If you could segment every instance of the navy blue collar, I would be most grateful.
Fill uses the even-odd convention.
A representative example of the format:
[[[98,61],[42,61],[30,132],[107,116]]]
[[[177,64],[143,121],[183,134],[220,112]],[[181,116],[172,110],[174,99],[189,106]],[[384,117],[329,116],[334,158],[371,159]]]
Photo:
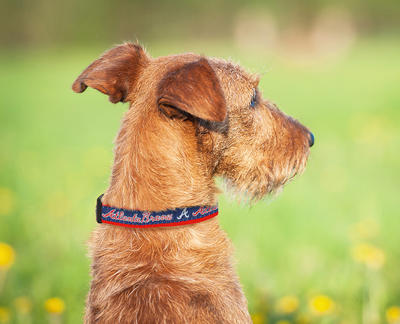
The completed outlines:
[[[139,228],[150,227],[158,227],[175,226],[196,223],[215,217],[218,213],[218,206],[200,206],[180,208],[156,212],[152,211],[148,211],[130,210],[103,205],[101,200],[104,195],[100,195],[97,200],[96,213],[96,218],[98,223],[104,223],[127,227]]]

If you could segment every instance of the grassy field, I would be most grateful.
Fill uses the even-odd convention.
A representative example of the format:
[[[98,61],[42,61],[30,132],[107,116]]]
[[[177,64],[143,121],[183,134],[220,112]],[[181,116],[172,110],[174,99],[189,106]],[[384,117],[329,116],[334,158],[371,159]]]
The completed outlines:
[[[316,139],[306,172],[287,186],[280,195],[251,207],[239,205],[223,196],[220,200],[220,221],[236,247],[237,267],[256,323],[342,323],[386,323],[386,316],[394,323],[400,303],[400,224],[399,220],[400,164],[400,43],[394,39],[360,41],[347,55],[340,58],[303,62],[278,56],[240,51],[229,44],[178,45],[154,44],[147,46],[148,51],[155,56],[191,50],[208,55],[231,58],[252,71],[265,72],[260,85],[264,96],[272,99],[287,113],[297,118],[312,130]],[[65,310],[61,317],[63,323],[80,323],[89,279],[85,242],[95,225],[94,209],[95,199],[107,186],[112,158],[112,143],[127,105],[111,105],[106,97],[91,89],[79,96],[70,90],[72,81],[105,47],[84,49],[79,48],[4,52],[0,56],[0,135],[2,147],[0,157],[0,241],[9,244],[15,252],[15,261],[8,269],[0,267],[0,322],[6,322],[9,310],[11,323],[44,323],[58,320],[59,315],[48,316],[43,305],[48,298],[59,297],[65,302]],[[32,304],[32,308],[13,302],[19,296],[26,296]]]

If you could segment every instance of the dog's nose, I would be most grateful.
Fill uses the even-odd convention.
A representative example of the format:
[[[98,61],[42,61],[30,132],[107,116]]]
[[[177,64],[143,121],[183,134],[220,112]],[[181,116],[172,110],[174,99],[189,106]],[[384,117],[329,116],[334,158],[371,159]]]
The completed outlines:
[[[311,148],[314,144],[315,140],[315,138],[312,132],[309,132],[309,145]]]

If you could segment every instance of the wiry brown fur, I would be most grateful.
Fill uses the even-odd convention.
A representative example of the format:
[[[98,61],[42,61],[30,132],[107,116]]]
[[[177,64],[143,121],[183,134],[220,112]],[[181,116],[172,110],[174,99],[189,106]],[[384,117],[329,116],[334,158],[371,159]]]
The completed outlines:
[[[283,114],[272,104],[263,100],[258,92],[256,108],[249,107],[258,78],[247,73],[238,66],[218,59],[208,59],[191,53],[151,59],[139,45],[125,44],[109,50],[85,70],[74,83],[73,88],[76,92],[82,92],[89,86],[109,95],[112,102],[130,101],[130,108],[125,114],[115,145],[115,158],[110,185],[103,198],[103,203],[121,208],[157,211],[180,207],[215,204],[218,191],[214,183],[214,176],[222,176],[241,192],[256,200],[277,189],[304,168],[308,153],[309,134],[305,127]],[[131,229],[105,224],[98,225],[90,240],[93,279],[87,301],[85,323],[251,323],[246,301],[233,267],[231,243],[219,226],[217,217],[197,224],[167,228]]]

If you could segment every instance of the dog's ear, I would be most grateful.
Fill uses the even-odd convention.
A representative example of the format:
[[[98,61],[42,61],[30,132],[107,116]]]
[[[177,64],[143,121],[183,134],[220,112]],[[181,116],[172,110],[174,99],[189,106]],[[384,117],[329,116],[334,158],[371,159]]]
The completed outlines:
[[[224,96],[218,79],[213,69],[205,58],[201,58],[200,60],[186,64],[178,68],[167,73],[164,78],[160,81],[158,88],[158,105],[161,110],[165,112],[171,117],[175,117],[180,110],[205,120],[221,122],[225,119],[227,110]]]
[[[133,87],[138,77],[148,61],[148,58],[141,46],[135,44],[127,43],[113,48],[104,53],[101,57],[88,66],[75,81],[72,86],[73,91],[80,93],[84,91],[88,86],[98,90],[103,93],[109,96],[109,100],[114,104],[120,101],[125,102],[129,92]]]

